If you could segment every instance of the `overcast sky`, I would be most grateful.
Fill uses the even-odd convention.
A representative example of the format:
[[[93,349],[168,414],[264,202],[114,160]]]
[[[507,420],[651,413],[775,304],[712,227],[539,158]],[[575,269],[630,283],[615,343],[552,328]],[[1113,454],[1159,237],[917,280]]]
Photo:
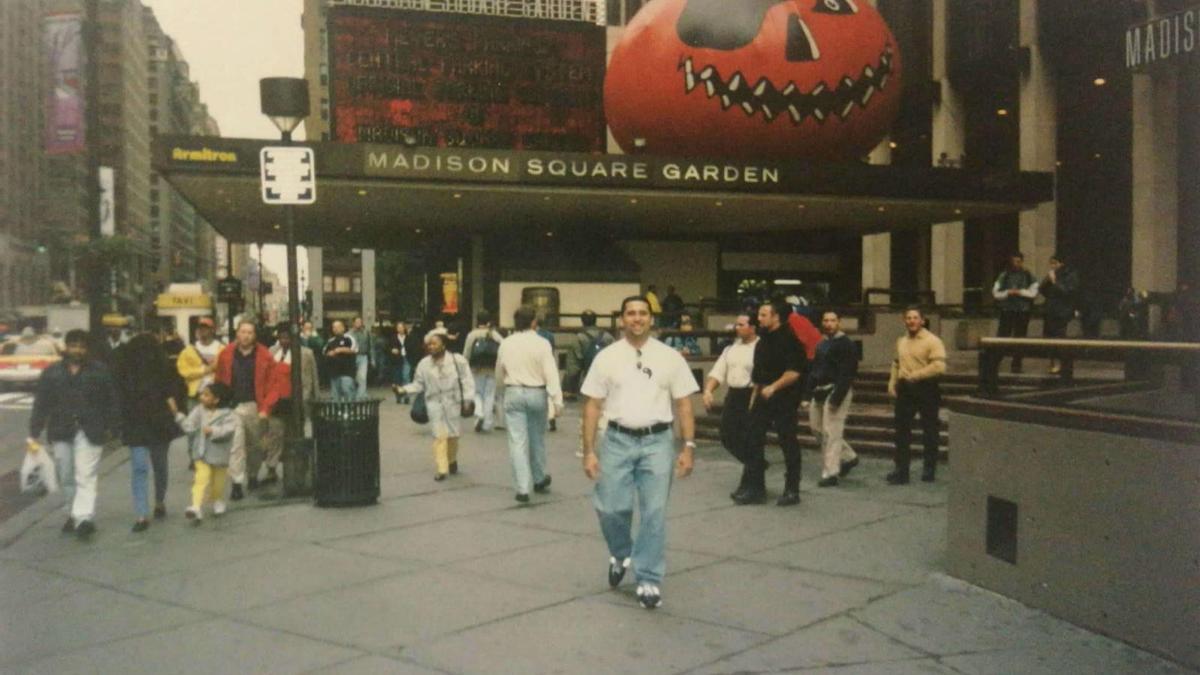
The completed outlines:
[[[303,77],[303,32],[300,24],[304,0],[142,0],[143,4],[152,8],[163,30],[176,41],[189,65],[191,78],[199,84],[201,97],[220,126],[223,137],[278,138],[280,133],[260,111],[258,84],[261,78],[275,76]],[[285,252],[282,246],[269,246],[264,248],[264,262],[286,282]],[[304,138],[302,125],[295,134],[298,140]],[[302,270],[305,260],[302,254],[300,260]]]

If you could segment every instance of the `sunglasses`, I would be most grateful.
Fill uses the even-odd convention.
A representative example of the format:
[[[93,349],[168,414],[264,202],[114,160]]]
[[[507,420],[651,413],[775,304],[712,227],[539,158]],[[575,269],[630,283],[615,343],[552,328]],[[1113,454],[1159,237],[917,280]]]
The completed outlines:
[[[636,349],[637,358],[636,367],[639,372],[645,374],[648,379],[652,379],[652,369],[643,367],[642,360],[642,353],[640,349]]]

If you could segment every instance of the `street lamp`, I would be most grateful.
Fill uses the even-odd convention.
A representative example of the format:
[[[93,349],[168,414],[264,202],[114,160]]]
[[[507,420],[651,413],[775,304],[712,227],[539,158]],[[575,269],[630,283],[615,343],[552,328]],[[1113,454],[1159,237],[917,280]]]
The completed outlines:
[[[296,451],[304,437],[304,419],[300,333],[300,321],[297,253],[294,231],[294,205],[284,205],[286,231],[289,323],[291,327],[291,364],[292,414],[282,459],[284,471],[284,494],[297,494],[306,490],[304,476],[307,472],[303,460]],[[309,98],[307,80],[300,78],[275,77],[260,79],[260,94],[261,110],[279,130],[283,144],[291,144],[291,132],[309,113]],[[259,283],[261,289],[262,279],[260,274]]]

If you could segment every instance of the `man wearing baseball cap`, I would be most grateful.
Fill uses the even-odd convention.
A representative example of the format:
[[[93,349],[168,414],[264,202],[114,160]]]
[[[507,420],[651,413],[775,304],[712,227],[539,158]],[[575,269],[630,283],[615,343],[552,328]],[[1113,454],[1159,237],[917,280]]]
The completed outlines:
[[[194,401],[203,387],[212,382],[217,357],[224,346],[215,336],[215,323],[210,317],[202,317],[197,322],[195,332],[195,340],[178,355],[177,368],[187,385],[189,398]]]

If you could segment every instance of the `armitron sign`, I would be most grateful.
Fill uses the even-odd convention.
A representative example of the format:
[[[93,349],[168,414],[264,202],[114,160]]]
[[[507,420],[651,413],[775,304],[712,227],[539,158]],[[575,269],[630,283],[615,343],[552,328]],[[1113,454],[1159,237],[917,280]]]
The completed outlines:
[[[1125,57],[1127,68],[1140,69],[1194,55],[1200,46],[1200,5],[1171,14],[1155,18],[1127,29],[1125,37]]]

